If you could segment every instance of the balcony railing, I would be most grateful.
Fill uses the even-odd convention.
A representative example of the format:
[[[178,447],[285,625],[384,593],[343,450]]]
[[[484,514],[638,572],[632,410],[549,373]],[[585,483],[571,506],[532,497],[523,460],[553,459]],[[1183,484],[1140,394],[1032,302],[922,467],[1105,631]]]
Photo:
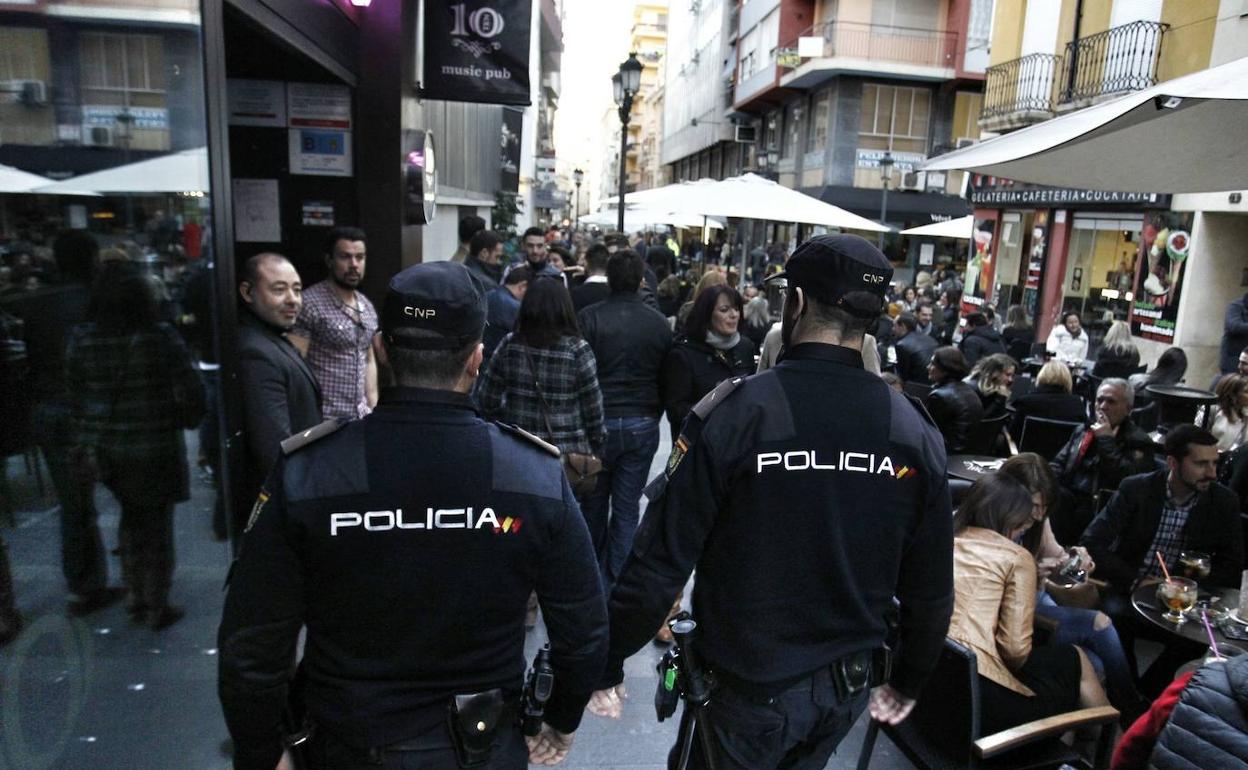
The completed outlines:
[[[820,37],[824,40],[822,56],[826,58],[843,57],[930,67],[954,67],[958,36],[953,32],[834,20],[813,26],[800,37]],[[788,47],[796,49],[799,41],[793,39]]]
[[[980,116],[981,120],[1022,113],[1051,113],[1053,109],[1053,92],[1055,76],[1059,73],[1060,58],[1053,54],[1036,53],[986,68],[984,99]]]
[[[1063,102],[1077,102],[1102,96],[1144,89],[1156,84],[1159,57],[1163,35],[1170,25],[1149,21],[1136,21],[1067,43],[1059,100]]]

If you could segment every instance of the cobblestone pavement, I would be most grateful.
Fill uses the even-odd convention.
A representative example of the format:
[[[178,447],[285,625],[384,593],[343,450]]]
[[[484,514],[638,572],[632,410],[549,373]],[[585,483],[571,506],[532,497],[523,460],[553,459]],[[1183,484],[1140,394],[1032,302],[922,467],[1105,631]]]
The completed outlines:
[[[216,695],[217,654],[215,636],[223,599],[222,588],[230,557],[227,545],[212,541],[210,521],[213,491],[203,480],[193,482],[193,498],[176,509],[177,566],[171,600],[188,608],[186,618],[160,634],[131,624],[119,604],[82,620],[65,617],[65,590],[60,570],[57,508],[50,488],[41,495],[21,458],[11,458],[6,467],[17,511],[13,527],[2,530],[12,559],[19,606],[29,622],[20,639],[0,651],[0,770],[220,769],[229,767],[229,742]],[[565,768],[662,769],[676,730],[675,720],[657,724],[651,703],[660,648],[649,645],[626,663],[631,698],[619,723],[586,715]],[[854,767],[865,727],[865,718],[855,726],[828,767]],[[112,498],[102,490],[96,494],[107,547],[115,547],[118,510]],[[883,737],[876,746],[872,767],[880,769],[911,767]],[[528,639],[529,657],[544,639],[540,626]],[[658,473],[670,447],[665,437],[653,464]],[[111,581],[119,581],[120,565],[114,555],[109,562]]]

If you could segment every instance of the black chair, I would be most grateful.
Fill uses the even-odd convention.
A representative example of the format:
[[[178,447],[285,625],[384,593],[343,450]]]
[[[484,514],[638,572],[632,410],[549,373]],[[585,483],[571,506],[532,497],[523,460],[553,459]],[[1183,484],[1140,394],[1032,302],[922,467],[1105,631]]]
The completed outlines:
[[[973,482],[968,480],[954,477],[949,477],[948,482],[951,499],[952,509],[956,511],[966,497],[973,486]]]
[[[1008,413],[997,417],[981,420],[972,431],[968,441],[967,450],[968,454],[989,455],[1001,457],[1006,457],[1004,433],[1005,427],[1011,417]]]
[[[1070,439],[1075,429],[1081,427],[1083,423],[1043,418],[1027,415],[1024,419],[1021,434],[1018,441],[1019,452],[1033,452],[1048,460],[1052,460],[1058,452]]]
[[[1023,339],[1016,339],[1007,346],[1006,353],[1016,361],[1021,362],[1023,359],[1031,356],[1032,352],[1033,343]]]
[[[1015,378],[1011,390],[1010,401],[1013,401],[1030,393],[1035,389],[1035,379],[1029,374],[1023,374]]]
[[[911,382],[908,381],[903,383],[903,392],[920,400],[925,403],[933,388],[930,384]]]
[[[908,718],[897,726],[883,725],[873,720],[869,724],[857,766],[858,770],[867,770],[876,740],[881,729],[914,766],[921,768],[988,770],[998,768],[1029,770],[1036,768],[1057,768],[1065,764],[1081,768],[1108,768],[1119,711],[1107,706],[1073,711],[1024,724],[987,736],[981,734],[981,698],[976,656],[973,650],[946,638],[942,656],[920,699]],[[1065,733],[1083,727],[1100,727],[1094,764],[1090,765],[1059,737]]]
[[[1095,402],[1097,392],[1104,378],[1096,376],[1090,373],[1086,373],[1075,382],[1074,392],[1090,402]]]
[[[1159,410],[1158,405],[1155,401],[1150,401],[1146,404],[1132,409],[1130,413],[1130,419],[1136,426],[1147,432],[1153,431],[1158,427],[1159,419]]]

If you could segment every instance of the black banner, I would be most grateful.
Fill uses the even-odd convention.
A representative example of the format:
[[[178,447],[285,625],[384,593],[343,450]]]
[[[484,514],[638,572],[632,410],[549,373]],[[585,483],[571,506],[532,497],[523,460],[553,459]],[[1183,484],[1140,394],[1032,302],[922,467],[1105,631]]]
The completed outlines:
[[[515,108],[503,108],[502,113],[499,166],[500,170],[500,187],[503,192],[514,194],[518,193],[519,179],[519,166],[521,159],[521,144],[523,124],[523,112]]]
[[[428,0],[425,4],[425,66],[422,93],[425,98],[450,101],[520,105],[530,105],[529,65],[531,0],[468,0],[464,2],[447,2],[443,0]]]

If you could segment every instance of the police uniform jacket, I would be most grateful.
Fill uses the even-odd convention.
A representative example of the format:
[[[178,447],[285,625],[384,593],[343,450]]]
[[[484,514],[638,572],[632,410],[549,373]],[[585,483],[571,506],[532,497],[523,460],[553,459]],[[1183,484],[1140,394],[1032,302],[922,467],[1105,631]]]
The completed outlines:
[[[841,346],[807,343],[794,346],[776,367],[755,376],[725,382],[694,408],[675,446],[665,474],[647,490],[652,500],[610,601],[611,647],[603,684],[613,684],[622,678],[622,661],[649,639],[696,564],[693,604],[702,656],[721,680],[771,695],[845,656],[881,647],[895,596],[900,600],[900,656],[891,681],[902,692],[915,695],[938,658],[952,610],[952,519],[942,438],[916,405],[862,368],[861,353]]]
[[[550,633],[556,684],[544,720],[559,731],[574,731],[603,666],[607,636],[605,608],[595,559],[584,521],[557,458],[514,430],[479,419],[466,395],[436,390],[388,388],[375,412],[281,458],[259,499],[232,575],[219,634],[220,664],[219,693],[236,751],[236,767],[273,769],[281,755],[280,726],[300,626],[308,627],[301,668],[302,701],[312,722],[360,751],[408,740],[445,720],[451,695],[500,688],[514,695],[520,690],[526,663],[523,652],[527,598],[536,589]]]

